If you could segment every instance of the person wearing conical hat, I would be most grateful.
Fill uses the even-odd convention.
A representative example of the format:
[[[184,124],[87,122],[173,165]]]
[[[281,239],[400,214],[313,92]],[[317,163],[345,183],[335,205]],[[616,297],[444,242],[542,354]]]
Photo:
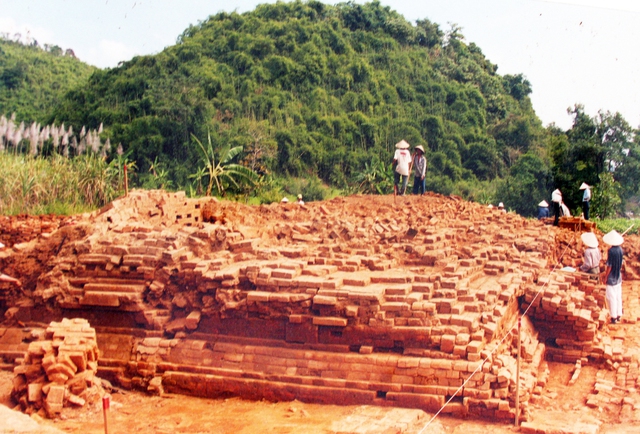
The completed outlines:
[[[425,152],[423,146],[420,145],[416,146],[412,160],[412,164],[414,171],[413,195],[417,194],[424,195],[425,191],[425,179],[427,168],[427,161],[425,157]]]
[[[606,297],[609,308],[612,324],[616,324],[621,320],[622,312],[622,277],[621,273],[623,262],[623,251],[621,246],[624,241],[623,237],[617,231],[613,230],[603,236],[603,241],[607,244],[611,246],[608,251],[607,256],[606,269],[604,273],[603,283],[606,283]]]
[[[558,226],[560,214],[562,199],[562,195],[561,190],[557,189],[552,192],[552,200],[554,207],[554,220],[553,224],[554,226]]]
[[[540,220],[544,218],[548,218],[549,216],[549,204],[544,200],[538,204],[538,213],[537,218]]]
[[[402,140],[396,144],[396,149],[392,165],[394,169],[394,195],[401,194],[399,195],[404,195],[406,190],[408,179],[411,169],[411,155],[408,149],[411,146],[404,140]],[[402,183],[400,189],[397,187],[402,179]]]
[[[590,186],[587,184],[583,182],[579,188],[581,189],[579,190],[584,190],[582,201],[583,215],[585,220],[589,220],[590,203],[591,197],[591,193]]]
[[[596,235],[592,232],[586,232],[581,235],[582,241],[586,247],[583,259],[583,263],[580,267],[581,271],[591,274],[600,275],[600,264],[602,257],[600,250],[598,248],[598,241]]]

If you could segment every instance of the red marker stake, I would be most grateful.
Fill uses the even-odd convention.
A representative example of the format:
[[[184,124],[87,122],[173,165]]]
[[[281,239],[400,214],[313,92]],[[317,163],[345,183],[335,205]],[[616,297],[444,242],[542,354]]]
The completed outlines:
[[[110,400],[111,398],[109,394],[105,394],[102,398],[103,407],[104,425],[105,434],[108,434],[108,419],[107,417],[108,411],[110,407]]]

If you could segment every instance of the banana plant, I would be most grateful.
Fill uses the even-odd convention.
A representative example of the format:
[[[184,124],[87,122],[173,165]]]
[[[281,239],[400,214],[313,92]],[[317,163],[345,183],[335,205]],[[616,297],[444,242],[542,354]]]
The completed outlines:
[[[206,147],[193,133],[191,136],[198,145],[202,153],[201,160],[204,164],[209,180],[206,192],[206,196],[210,196],[214,186],[220,196],[225,195],[224,180],[238,187],[238,178],[243,178],[252,184],[258,177],[257,173],[246,167],[232,162],[235,157],[242,152],[243,146],[237,146],[232,148],[227,144],[221,148],[219,154],[215,152],[210,133],[208,131]]]

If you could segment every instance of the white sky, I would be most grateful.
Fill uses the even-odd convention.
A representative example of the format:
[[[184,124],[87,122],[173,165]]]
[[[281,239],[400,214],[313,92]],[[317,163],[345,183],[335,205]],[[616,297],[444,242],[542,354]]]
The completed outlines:
[[[426,18],[439,24],[442,30],[450,29],[449,22],[461,26],[467,43],[475,42],[491,62],[499,66],[498,74],[523,74],[532,84],[533,92],[531,96],[534,108],[544,125],[554,122],[563,129],[571,128],[571,119],[566,110],[577,103],[583,104],[588,114],[593,116],[600,110],[618,112],[634,127],[640,127],[640,0],[422,0],[416,1],[380,0],[412,22]],[[195,24],[220,11],[246,12],[253,9],[256,4],[275,1],[257,0],[224,1],[216,0],[0,0],[0,32],[13,35],[20,33],[24,42],[28,36],[40,42],[72,49],[81,60],[99,67],[115,67],[118,63],[137,55],[158,53],[175,42],[177,37],[191,24]]]

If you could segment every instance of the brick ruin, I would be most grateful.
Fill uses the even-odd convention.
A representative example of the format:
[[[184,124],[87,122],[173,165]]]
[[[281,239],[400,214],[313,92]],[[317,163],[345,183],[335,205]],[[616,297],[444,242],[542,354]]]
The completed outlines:
[[[137,190],[99,211],[59,222],[57,229],[14,244],[0,255],[0,268],[28,282],[20,289],[0,283],[0,312],[6,318],[0,329],[0,355],[7,367],[20,366],[33,357],[23,326],[38,327],[63,318],[83,318],[95,329],[99,353],[97,374],[122,387],[209,397],[237,395],[252,399],[291,400],[338,404],[367,404],[416,408],[457,414],[512,420],[515,414],[517,318],[523,312],[520,388],[521,415],[526,419],[528,404],[536,399],[546,381],[545,359],[573,363],[590,360],[615,362],[620,356],[601,332],[608,319],[601,286],[585,274],[560,271],[553,264],[579,265],[581,252],[579,234],[456,198],[430,194],[420,197],[356,196],[315,203],[250,206],[211,199],[187,199],[184,194]]]
[[[64,319],[60,323],[52,322],[43,333],[36,331],[32,332],[30,342],[26,353],[14,370],[13,398],[24,412],[33,413],[43,409],[50,418],[60,414],[65,406],[84,406],[87,401],[92,402],[98,401],[104,393],[100,379],[96,376],[98,368],[98,350],[95,330],[83,319],[77,318],[72,320]]]

